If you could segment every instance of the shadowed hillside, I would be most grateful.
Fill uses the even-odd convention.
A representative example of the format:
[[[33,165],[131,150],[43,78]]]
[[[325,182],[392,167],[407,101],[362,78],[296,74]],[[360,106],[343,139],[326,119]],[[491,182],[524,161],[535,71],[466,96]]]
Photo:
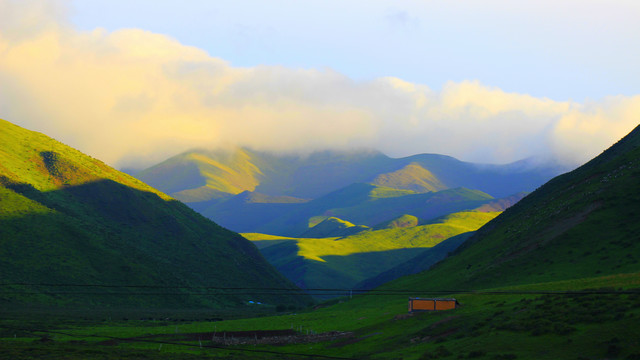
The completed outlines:
[[[444,190],[433,193],[413,194],[394,196],[398,190],[378,187],[374,185],[360,183],[351,185],[322,197],[298,206],[296,210],[276,218],[258,228],[258,232],[288,236],[297,236],[307,231],[310,222],[317,218],[336,217],[352,223],[371,227],[406,214],[423,219],[431,219],[455,212],[473,209],[493,201],[492,197],[483,192],[461,188]]]
[[[240,283],[248,287],[295,287],[272,268],[253,245],[238,234],[225,229],[206,219],[183,204],[131,177],[41,134],[23,129],[4,121],[0,121],[0,259],[0,271],[3,275],[3,283],[92,285],[83,288],[65,287],[48,288],[42,285],[14,285],[1,295],[2,301],[56,305],[91,305],[208,307],[241,306],[248,300],[247,296],[222,294],[219,290],[205,290],[204,285],[216,288],[233,287]],[[154,294],[134,295],[140,288],[100,288],[99,285],[142,285],[160,287]],[[266,295],[263,300],[270,303],[285,302],[296,304],[305,301],[304,297],[283,298]]]
[[[410,268],[395,270],[394,275],[382,277],[388,280],[419,271],[440,260],[459,245],[462,241],[454,240],[445,245],[437,246],[448,239],[477,229],[499,214],[473,211],[450,214],[425,224],[409,227],[394,227],[377,230],[363,229],[335,218],[330,218],[310,229],[308,234],[314,234],[313,230],[321,225],[320,236],[325,230],[337,231],[337,225],[342,225],[341,230],[344,234],[333,237],[313,238],[293,238],[253,233],[244,235],[255,243],[271,264],[302,288],[356,288],[356,284],[411,261],[416,256],[425,253],[425,249],[434,249]],[[348,234],[350,228],[357,233]]]
[[[637,220],[638,205],[640,195],[640,128],[636,129],[599,156],[572,172],[556,177],[480,229],[450,257],[429,272],[394,283],[393,286],[418,286],[422,288],[481,288],[581,278],[640,271],[640,224]]]

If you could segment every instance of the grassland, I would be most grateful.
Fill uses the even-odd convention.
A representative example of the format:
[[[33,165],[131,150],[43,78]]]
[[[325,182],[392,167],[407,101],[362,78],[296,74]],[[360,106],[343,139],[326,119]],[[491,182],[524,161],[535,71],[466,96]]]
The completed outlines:
[[[271,263],[290,279],[303,288],[343,287],[347,288],[410,260],[424,251],[454,236],[476,230],[499,214],[498,212],[461,212],[448,215],[424,225],[363,231],[356,234],[342,237],[320,238],[295,238],[252,233],[242,235],[255,243],[267,259]],[[433,258],[434,262],[443,258],[450,249]]]
[[[323,256],[341,256],[376,251],[383,251],[417,247],[422,248],[429,248],[448,238],[462,233],[476,230],[499,214],[499,212],[460,212],[448,215],[434,221],[430,224],[405,228],[396,228],[367,231],[346,237],[318,238],[294,238],[254,233],[248,233],[242,234],[248,239],[256,243],[273,241],[280,242],[287,240],[295,241],[299,249],[298,255],[306,259],[324,262]],[[259,244],[258,248],[266,248],[268,244]]]
[[[610,358],[633,359],[640,355],[638,339],[640,308],[640,293],[634,292],[640,284],[640,274],[636,273],[500,288],[488,289],[484,292],[460,294],[438,294],[438,296],[455,296],[462,306],[456,310],[434,313],[407,314],[407,295],[429,297],[429,293],[386,294],[357,296],[326,307],[278,316],[224,321],[170,323],[166,321],[114,320],[106,322],[49,325],[44,332],[15,330],[21,326],[5,318],[2,322],[3,347],[20,358],[27,358],[25,354],[61,354],[63,349],[72,349],[67,358],[115,358],[123,356],[142,357],[190,358],[194,356],[220,358],[307,358],[303,354],[356,359],[454,359],[468,358],[489,359],[589,359]],[[255,344],[227,345],[211,342],[211,336],[237,331],[282,330],[293,329],[302,335],[295,341],[284,341],[277,345]],[[313,343],[313,334],[335,332],[335,338]],[[188,340],[186,334],[199,333],[201,338]],[[578,292],[583,289],[599,289],[604,293]],[[255,353],[255,350],[272,351],[279,354]],[[112,338],[125,339],[116,342]],[[298,354],[287,356],[281,353]]]
[[[405,190],[400,190],[363,183],[355,183],[304,204],[299,204],[287,213],[281,214],[273,219],[258,226],[256,231],[242,231],[274,234],[292,237],[297,237],[306,232],[310,225],[330,217],[336,217],[354,224],[372,227],[404,215],[408,215],[423,219],[431,219],[460,211],[471,210],[494,201],[493,197],[480,191],[462,188],[448,189],[433,193],[424,193],[420,194]],[[214,215],[205,210],[204,215]]]

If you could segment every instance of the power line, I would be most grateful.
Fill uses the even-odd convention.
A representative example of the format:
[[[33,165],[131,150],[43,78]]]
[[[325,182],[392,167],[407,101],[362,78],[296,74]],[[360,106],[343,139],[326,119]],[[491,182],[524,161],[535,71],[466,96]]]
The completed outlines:
[[[105,335],[90,334],[86,335],[78,335],[59,331],[36,329],[30,329],[8,326],[4,325],[0,325],[0,328],[4,328],[10,330],[27,332],[32,334],[39,333],[63,335],[78,338],[97,338],[115,340],[126,342],[136,342],[160,344],[188,347],[192,348],[198,346],[202,348],[222,350],[234,352],[239,352],[262,353],[275,355],[292,356],[301,356],[313,358],[318,358],[344,360],[354,360],[353,358],[341,357],[316,354],[292,353],[255,349],[245,349],[231,348],[223,346],[219,346],[206,344],[202,345],[186,344],[187,343],[164,341],[147,339],[131,338],[122,338]]]
[[[247,296],[268,295],[308,296],[311,295],[334,295],[338,296],[343,295],[348,295],[348,291],[339,293],[331,292],[312,294],[300,293],[299,292],[287,294],[287,293],[253,292],[216,293],[184,292],[176,292],[172,293],[166,292],[108,292],[68,291],[70,292],[64,291],[13,291],[11,292],[0,292],[0,295],[36,295],[40,294],[61,295],[116,295],[120,296],[129,295],[178,296],[189,296],[193,295],[206,296],[238,296],[243,295]],[[396,294],[372,294],[375,295],[398,295]]]
[[[157,289],[176,290],[183,289],[192,291],[172,292],[104,292],[72,291],[20,291],[0,292],[0,294],[39,294],[44,292],[52,294],[137,295],[285,295],[341,295],[353,293],[359,295],[412,295],[417,293],[442,295],[453,294],[500,295],[583,295],[606,294],[640,294],[640,289],[621,290],[611,289],[571,290],[484,290],[460,289],[438,290],[416,289],[361,289],[339,288],[313,288],[301,289],[266,287],[230,287],[208,286],[178,286],[156,285],[126,285],[104,284],[22,283],[0,283],[0,287],[28,286],[33,287],[105,288],[114,289]],[[203,290],[198,292],[192,290]]]
[[[206,289],[229,290],[275,290],[298,291],[303,291],[302,289],[278,287],[231,287],[209,286],[198,286],[176,285],[168,286],[170,285],[129,285],[125,284],[121,285],[115,284],[83,284],[61,283],[35,283],[17,282],[15,283],[0,283],[0,286],[37,286],[60,287],[89,287],[112,288],[143,288],[166,289]]]
[[[631,295],[633,294],[640,295],[640,291],[633,290],[629,291],[528,291],[421,291],[417,290],[397,292],[389,291],[373,292],[367,293],[367,292],[356,294],[356,290],[353,290],[354,295],[365,295],[369,296],[386,295],[430,294],[446,295],[450,294],[487,295],[595,295],[602,294]],[[66,294],[71,295],[75,294],[80,295],[177,295],[252,295],[310,295],[308,294],[294,293],[288,294],[265,292],[236,292],[230,293],[208,292],[172,292],[102,292],[80,291],[10,291],[12,292],[3,291],[0,295],[8,295],[25,294],[29,295],[40,294],[58,294],[62,295]],[[342,295],[349,294],[351,290],[343,290],[338,292],[324,292],[312,295]]]

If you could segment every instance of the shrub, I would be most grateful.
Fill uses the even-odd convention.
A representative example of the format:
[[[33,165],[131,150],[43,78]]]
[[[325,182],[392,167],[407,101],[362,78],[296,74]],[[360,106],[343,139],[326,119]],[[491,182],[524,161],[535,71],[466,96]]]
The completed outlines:
[[[467,356],[467,358],[477,358],[482,357],[486,355],[486,352],[481,350],[473,350],[475,351],[470,351]]]
[[[517,355],[513,354],[498,354],[493,357],[493,359],[498,360],[513,360],[517,358]]]

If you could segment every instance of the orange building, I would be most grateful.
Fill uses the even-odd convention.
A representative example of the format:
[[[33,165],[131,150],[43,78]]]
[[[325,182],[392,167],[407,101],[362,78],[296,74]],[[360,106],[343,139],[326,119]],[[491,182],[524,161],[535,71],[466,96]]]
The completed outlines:
[[[432,311],[449,310],[457,308],[460,305],[456,299],[452,298],[409,298],[409,313],[420,311]]]

